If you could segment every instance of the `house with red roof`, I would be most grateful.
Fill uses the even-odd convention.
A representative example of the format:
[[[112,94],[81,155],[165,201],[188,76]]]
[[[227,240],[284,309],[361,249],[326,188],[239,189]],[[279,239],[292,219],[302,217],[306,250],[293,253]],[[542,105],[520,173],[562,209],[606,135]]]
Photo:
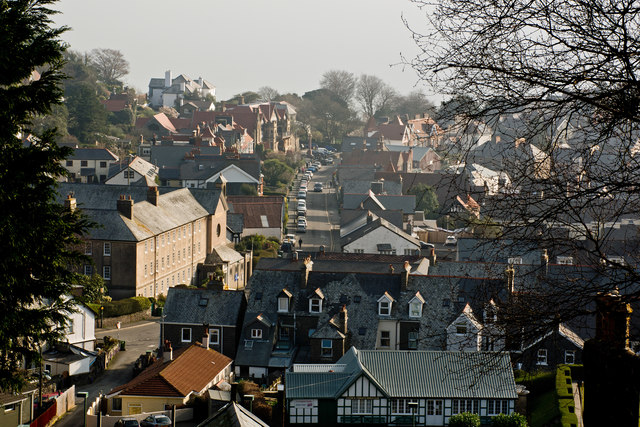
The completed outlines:
[[[225,387],[232,379],[232,359],[208,347],[208,336],[204,338],[205,345],[196,344],[184,349],[164,351],[164,358],[159,359],[132,380],[111,390],[106,397],[108,415],[117,416],[133,415],[151,412],[164,411],[168,406],[185,404],[193,396],[199,396],[207,393],[210,388],[219,387]]]

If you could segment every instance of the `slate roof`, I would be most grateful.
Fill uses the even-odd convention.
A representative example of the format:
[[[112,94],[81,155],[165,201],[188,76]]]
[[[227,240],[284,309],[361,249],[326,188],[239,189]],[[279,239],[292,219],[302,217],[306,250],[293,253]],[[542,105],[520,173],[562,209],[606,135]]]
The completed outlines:
[[[165,317],[165,323],[192,324],[202,325],[207,324],[211,325],[236,326],[243,307],[244,295],[243,291],[194,289],[186,289],[171,287],[168,291],[164,309]]]
[[[382,227],[387,229],[404,239],[412,243],[417,246],[419,246],[419,240],[409,235],[397,227],[386,220],[379,217],[355,230],[348,234],[341,236],[340,241],[341,248],[363,237],[376,229]]]
[[[353,346],[336,364],[336,372],[286,372],[286,399],[319,398],[328,398],[337,399],[359,376],[364,375],[372,381],[385,396],[393,398],[476,398],[517,399],[517,393],[509,356],[507,353],[484,352],[404,351],[382,350],[357,350]]]
[[[205,390],[220,372],[232,363],[231,359],[213,350],[204,348],[198,345],[193,345],[183,350],[174,350],[174,359],[170,361],[158,360],[132,380],[126,384],[116,387],[109,392],[110,395],[152,396],[185,397],[194,392],[199,393]]]
[[[207,263],[215,264],[222,263],[234,263],[244,259],[244,257],[229,246],[223,245],[212,248],[212,253],[207,256]]]
[[[143,240],[206,216],[210,212],[201,205],[188,189],[184,188],[179,189],[163,187],[159,189],[160,195],[157,207],[147,201],[147,187],[137,187],[122,185],[97,185],[66,183],[60,183],[59,188],[59,198],[61,202],[67,194],[73,193],[79,207],[94,221],[103,226],[90,229],[89,236],[94,239],[117,241],[138,241]],[[121,215],[117,210],[117,201],[120,195],[130,195],[134,201],[134,218],[131,220]],[[211,192],[210,196],[215,198],[215,192]]]
[[[234,213],[227,210],[227,227],[231,232],[241,234],[244,228],[244,214]]]
[[[344,193],[363,194],[367,194],[372,187],[372,183],[376,180],[348,180],[344,181],[342,185]],[[382,194],[398,195],[402,195],[402,182],[398,181],[383,181],[382,184],[383,190]]]
[[[72,154],[68,158],[68,160],[106,160],[117,161],[118,157],[107,149],[103,148],[74,148]]]
[[[379,194],[372,198],[372,193],[362,194],[351,194],[345,193],[343,197],[343,209],[356,209],[360,207],[363,202],[370,198],[379,205],[380,205],[386,209],[402,210],[406,214],[410,214],[414,212],[415,208],[415,195],[389,195]]]

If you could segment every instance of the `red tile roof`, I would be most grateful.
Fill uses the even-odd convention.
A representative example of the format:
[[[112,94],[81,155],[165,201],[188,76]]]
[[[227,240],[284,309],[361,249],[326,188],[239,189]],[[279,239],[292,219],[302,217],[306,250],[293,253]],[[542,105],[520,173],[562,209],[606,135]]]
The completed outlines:
[[[118,393],[122,395],[181,397],[186,397],[192,392],[200,393],[206,389],[220,372],[224,370],[233,360],[213,350],[204,348],[199,345],[193,345],[185,349],[174,351],[174,361],[168,361],[158,360],[148,368],[128,383],[114,388],[109,394]]]

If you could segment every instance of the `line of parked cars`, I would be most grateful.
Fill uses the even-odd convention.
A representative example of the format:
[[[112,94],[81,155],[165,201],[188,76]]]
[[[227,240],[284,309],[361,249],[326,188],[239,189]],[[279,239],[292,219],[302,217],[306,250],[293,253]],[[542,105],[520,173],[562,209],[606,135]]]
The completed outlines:
[[[117,421],[114,425],[114,427],[170,427],[172,423],[170,418],[164,415],[152,414],[147,417],[139,422],[134,418],[123,418]]]

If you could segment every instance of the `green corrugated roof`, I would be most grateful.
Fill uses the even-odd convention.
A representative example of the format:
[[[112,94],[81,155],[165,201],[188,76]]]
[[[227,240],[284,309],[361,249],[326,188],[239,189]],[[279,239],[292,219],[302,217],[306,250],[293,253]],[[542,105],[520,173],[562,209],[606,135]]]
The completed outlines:
[[[286,377],[286,395],[288,399],[308,398],[320,398],[333,397],[351,377],[351,373],[321,372],[300,372],[302,373],[287,372]]]
[[[389,396],[406,397],[477,398],[499,398],[512,399],[517,398],[513,373],[508,354],[493,352],[449,352],[427,351],[398,351],[362,350],[358,352],[358,357],[363,366],[378,382]]]
[[[359,350],[352,348],[337,362],[346,365],[343,372],[291,372],[286,374],[286,393],[288,399],[311,398],[337,398],[354,381],[361,375],[366,375],[380,388],[382,393],[390,397],[445,398],[476,398],[517,399],[517,394],[509,354],[494,352],[401,351]]]

